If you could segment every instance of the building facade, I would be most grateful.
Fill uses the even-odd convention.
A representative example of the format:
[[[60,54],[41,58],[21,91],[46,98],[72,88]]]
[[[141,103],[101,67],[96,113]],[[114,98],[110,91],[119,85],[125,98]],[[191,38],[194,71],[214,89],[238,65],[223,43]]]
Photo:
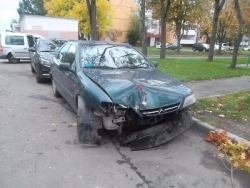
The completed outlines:
[[[29,15],[25,15],[23,16],[22,16],[19,23],[20,25],[20,32],[37,34],[46,38],[58,38],[69,39],[73,39],[77,40],[78,38],[78,19],[68,18],[51,17],[45,16]]]

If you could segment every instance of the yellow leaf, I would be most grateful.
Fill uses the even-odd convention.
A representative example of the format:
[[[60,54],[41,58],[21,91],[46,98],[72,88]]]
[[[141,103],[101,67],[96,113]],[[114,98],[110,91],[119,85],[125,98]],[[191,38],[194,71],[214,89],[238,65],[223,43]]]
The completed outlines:
[[[224,158],[225,157],[224,153],[219,153],[217,156],[221,158]]]
[[[221,114],[217,116],[223,118],[226,116],[222,114]]]
[[[246,159],[246,155],[243,151],[240,155],[241,160],[242,159]]]
[[[72,125],[73,127],[77,127],[77,123],[73,123]]]

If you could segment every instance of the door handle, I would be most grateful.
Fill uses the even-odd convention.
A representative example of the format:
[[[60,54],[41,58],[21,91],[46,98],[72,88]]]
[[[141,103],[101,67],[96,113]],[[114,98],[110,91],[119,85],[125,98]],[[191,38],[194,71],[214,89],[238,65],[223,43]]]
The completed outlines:
[[[28,48],[24,48],[22,49],[26,49]]]

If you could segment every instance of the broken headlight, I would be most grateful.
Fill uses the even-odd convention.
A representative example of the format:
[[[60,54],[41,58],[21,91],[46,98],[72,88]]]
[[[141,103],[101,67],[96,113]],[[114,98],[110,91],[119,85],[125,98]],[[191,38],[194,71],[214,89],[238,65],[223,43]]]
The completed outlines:
[[[196,96],[193,94],[189,95],[189,96],[185,98],[182,108],[188,107],[189,106],[193,104],[197,101]]]
[[[101,105],[102,110],[103,108],[104,113],[110,113],[108,114],[112,113],[116,113],[118,109],[127,109],[127,106],[125,106],[121,104],[116,104],[108,102],[102,102]]]

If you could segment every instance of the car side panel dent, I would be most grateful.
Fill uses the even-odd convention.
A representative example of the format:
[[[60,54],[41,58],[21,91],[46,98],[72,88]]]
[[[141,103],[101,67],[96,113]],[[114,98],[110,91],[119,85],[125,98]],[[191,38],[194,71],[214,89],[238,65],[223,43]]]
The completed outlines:
[[[77,88],[79,89],[78,94],[82,97],[85,102],[86,105],[96,110],[98,110],[102,111],[101,104],[101,102],[108,102],[113,103],[113,102],[109,96],[99,87],[88,77],[83,73],[79,71],[77,74],[79,79],[77,81],[82,83],[77,83],[77,85],[81,87]]]

